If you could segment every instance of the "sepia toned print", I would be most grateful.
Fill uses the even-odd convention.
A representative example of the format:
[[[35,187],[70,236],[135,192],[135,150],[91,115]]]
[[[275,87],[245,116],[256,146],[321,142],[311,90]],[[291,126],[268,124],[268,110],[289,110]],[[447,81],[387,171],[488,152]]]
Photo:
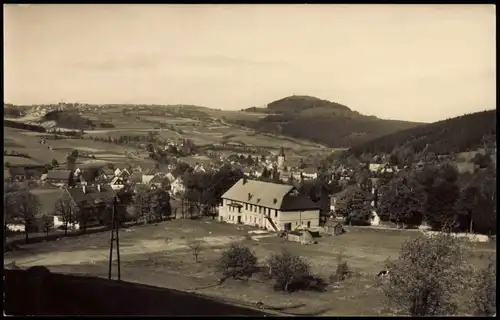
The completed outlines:
[[[488,5],[328,5],[6,4],[4,10],[4,312],[9,315],[72,315],[357,316],[403,316],[496,315],[496,55],[494,6]]]

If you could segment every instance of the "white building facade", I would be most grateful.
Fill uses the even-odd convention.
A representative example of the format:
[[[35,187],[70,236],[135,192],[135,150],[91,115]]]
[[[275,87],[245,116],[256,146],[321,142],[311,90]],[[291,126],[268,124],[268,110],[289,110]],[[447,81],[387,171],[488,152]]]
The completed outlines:
[[[293,230],[302,225],[309,227],[318,227],[320,214],[319,205],[313,202],[307,197],[300,195],[294,186],[250,180],[242,178],[222,196],[223,202],[219,209],[219,220],[229,223],[250,225],[273,231]]]

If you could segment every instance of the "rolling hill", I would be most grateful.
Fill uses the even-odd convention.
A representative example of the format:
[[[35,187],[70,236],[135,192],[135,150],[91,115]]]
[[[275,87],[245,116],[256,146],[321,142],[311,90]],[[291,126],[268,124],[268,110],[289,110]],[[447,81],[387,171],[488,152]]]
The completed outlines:
[[[352,155],[358,156],[364,153],[372,153],[376,154],[385,153],[389,153],[398,148],[411,148],[417,153],[421,151],[428,146],[427,150],[438,154],[464,152],[473,150],[483,145],[484,138],[489,137],[496,136],[496,110],[489,110],[461,116],[429,124],[422,125],[390,134],[353,147],[345,152],[345,156]]]
[[[80,129],[91,129],[96,127],[101,128],[113,128],[113,125],[97,121],[92,121],[86,118],[79,115],[78,112],[72,111],[61,111],[55,110],[47,113],[42,117],[41,122],[55,122],[56,125],[60,127],[79,130]]]
[[[351,147],[394,132],[419,125],[419,123],[380,119],[373,116],[366,116],[352,110],[346,106],[337,103],[308,96],[291,96],[273,102],[267,105],[267,108],[250,108],[242,111],[265,114],[265,117],[250,119],[236,119],[234,123],[251,128],[257,131],[290,136],[296,138],[301,138],[328,145],[329,147],[338,148]]]

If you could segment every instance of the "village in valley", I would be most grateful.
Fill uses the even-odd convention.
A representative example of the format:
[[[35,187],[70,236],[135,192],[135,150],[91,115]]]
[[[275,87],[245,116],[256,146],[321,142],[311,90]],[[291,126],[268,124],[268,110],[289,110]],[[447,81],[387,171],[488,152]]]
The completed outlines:
[[[410,44],[400,40],[413,37],[402,33],[393,44],[397,51],[378,43],[396,33],[420,30],[422,21],[407,30],[400,25],[409,11],[379,13],[382,21],[394,19],[394,25],[373,37],[377,42],[357,48],[350,37],[329,52],[324,44],[305,43],[326,27],[308,30],[318,22],[346,23],[342,15],[323,16],[319,10],[295,32],[278,33],[295,25],[246,34],[264,52],[275,52],[280,59],[257,61],[257,53],[238,59],[248,49],[238,36],[225,41],[221,30],[237,29],[243,33],[265,24],[264,7],[256,6],[255,17],[247,21],[243,12],[226,10],[234,20],[226,25],[216,9],[183,16],[188,9],[157,7],[145,15],[122,16],[128,9],[117,10],[116,24],[99,22],[101,16],[67,8],[52,16],[40,6],[11,7],[9,48],[14,48],[19,30],[25,28],[26,47],[10,53],[11,86],[6,89],[13,101],[4,102],[4,313],[11,315],[125,315],[376,316],[496,316],[496,239],[497,225],[496,170],[497,166],[496,111],[479,88],[463,98],[457,84],[451,95],[445,85],[432,82],[436,75],[462,69],[451,64],[440,71]],[[78,31],[99,58],[100,48],[129,32],[136,52],[126,52],[124,42],[116,43],[116,53],[101,61],[90,52],[78,61],[69,59],[83,49],[73,35],[49,42],[55,31],[75,28],[53,17],[72,16],[68,21],[90,21],[103,24],[101,31]],[[27,59],[32,52],[52,51],[45,43],[60,43],[66,65],[53,58]],[[172,37],[167,48],[153,54],[153,47],[164,40],[146,40],[144,34],[157,34],[159,29]],[[434,52],[444,52],[455,45],[444,32],[431,43]],[[184,48],[177,32],[196,26],[186,37],[213,32],[214,37],[201,37]],[[193,54],[214,42],[214,49],[243,47],[241,53]],[[320,48],[317,58],[284,59],[297,53],[297,42],[303,52],[307,47]],[[451,49],[454,55],[484,48],[473,42],[482,37],[472,32],[466,49]],[[326,97],[340,96],[356,108],[313,96],[294,94],[295,90]],[[44,64],[61,69],[59,78],[42,79]],[[21,84],[14,81],[27,60],[36,60]],[[401,67],[390,53],[408,48],[412,48]],[[416,93],[412,76],[433,84]],[[408,75],[408,70],[424,70],[428,64],[433,76]],[[267,7],[274,21],[287,12]],[[198,24],[206,12],[214,15],[202,29]],[[343,69],[346,60],[363,51],[358,61]],[[36,31],[27,22],[45,18]],[[48,103],[9,103],[30,98]],[[235,21],[246,21],[254,27],[243,28]],[[149,19],[158,23],[146,33]],[[379,84],[382,72],[391,80]],[[365,21],[372,13],[352,20]],[[215,20],[225,27],[212,29]],[[438,64],[453,63],[433,57]],[[333,32],[331,38],[342,39],[342,35]],[[259,38],[275,33],[267,42]],[[192,100],[211,107],[188,104]],[[417,100],[430,95],[435,101]],[[370,24],[362,34],[377,28]],[[106,22],[114,13],[104,12]],[[179,54],[171,53],[173,42]],[[123,31],[130,21],[134,28]],[[187,104],[165,104],[184,100]]]
[[[309,295],[297,298],[305,304],[297,309],[282,296],[276,297],[276,302],[263,302],[261,285],[273,279],[262,275],[250,286],[228,281],[222,290],[199,290],[204,294],[264,308],[279,307],[300,314],[316,313],[330,314],[327,307],[332,297],[322,292],[333,286],[333,294],[340,296],[356,292],[353,283],[364,283],[369,289],[363,291],[373,297],[366,314],[390,312],[384,308],[379,283],[390,273],[385,260],[398,254],[400,246],[408,239],[448,228],[482,248],[474,259],[481,265],[487,262],[484,257],[494,243],[491,237],[496,230],[488,211],[479,213],[474,207],[468,218],[452,212],[449,216],[436,218],[428,210],[440,211],[443,207],[433,208],[424,189],[413,192],[403,188],[417,188],[427,174],[438,180],[440,174],[453,183],[446,188],[457,188],[460,178],[495,185],[490,174],[496,164],[496,140],[485,137],[478,151],[436,155],[428,146],[416,155],[403,150],[390,153],[356,155],[349,150],[318,149],[301,153],[300,149],[277,147],[273,149],[225,143],[198,146],[189,138],[163,139],[157,131],[147,131],[137,139],[133,135],[110,138],[96,135],[97,130],[65,131],[67,135],[59,134],[58,128],[51,128],[48,133],[30,134],[23,137],[26,141],[30,139],[47,153],[59,154],[58,143],[63,141],[86,146],[68,150],[64,157],[37,165],[32,158],[24,156],[21,148],[5,149],[4,165],[6,249],[5,264],[17,268],[43,265],[60,272],[101,274],[106,272],[109,231],[113,224],[121,231],[121,262],[122,273],[140,274],[141,282],[188,290],[199,282],[222,282],[217,261],[224,250],[251,250],[260,260],[283,250],[284,259],[294,259],[285,255],[295,254],[308,260],[303,261],[312,280],[303,280],[306,284],[290,282],[287,286],[316,286]],[[136,148],[118,160],[108,161],[95,147],[103,143]],[[465,190],[457,194],[455,209],[470,194]],[[349,310],[338,307],[334,314],[352,314]],[[174,275],[185,279],[172,281]],[[236,292],[244,293],[246,298],[240,298]]]

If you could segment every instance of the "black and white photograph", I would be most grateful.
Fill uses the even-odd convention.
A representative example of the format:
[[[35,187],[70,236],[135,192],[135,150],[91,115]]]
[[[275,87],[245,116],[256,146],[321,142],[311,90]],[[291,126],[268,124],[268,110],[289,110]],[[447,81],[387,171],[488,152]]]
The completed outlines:
[[[246,316],[254,318],[284,316],[496,316],[497,149],[496,140],[496,7],[491,4],[30,4],[3,4],[4,108],[3,313],[10,316]]]

